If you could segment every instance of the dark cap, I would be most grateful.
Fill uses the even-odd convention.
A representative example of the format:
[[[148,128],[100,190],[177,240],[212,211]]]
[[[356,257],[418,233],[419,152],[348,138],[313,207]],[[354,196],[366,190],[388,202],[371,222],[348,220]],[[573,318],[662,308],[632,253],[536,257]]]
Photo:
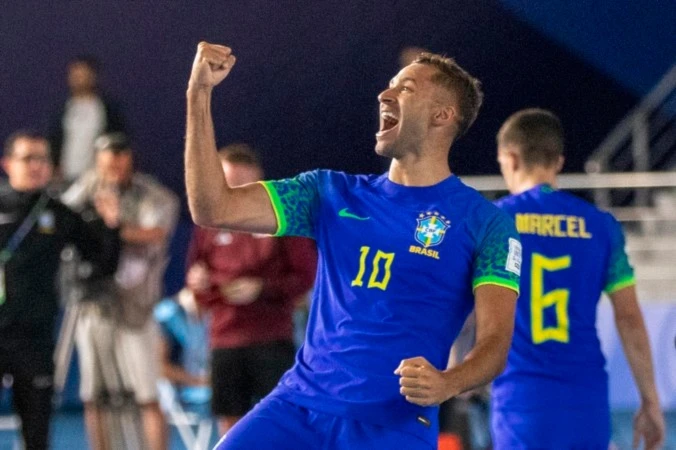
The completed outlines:
[[[114,132],[101,135],[94,141],[94,147],[98,153],[98,151],[107,150],[116,153],[127,152],[131,151],[130,143],[126,134],[119,132]]]

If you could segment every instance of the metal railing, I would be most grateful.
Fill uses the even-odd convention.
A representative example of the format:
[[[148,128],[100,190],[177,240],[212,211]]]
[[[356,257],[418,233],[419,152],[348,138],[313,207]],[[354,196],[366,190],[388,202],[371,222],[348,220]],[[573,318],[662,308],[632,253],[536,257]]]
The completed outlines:
[[[558,188],[566,190],[582,190],[595,192],[599,190],[620,190],[636,192],[647,189],[676,190],[676,171],[672,172],[643,172],[586,174],[582,173],[570,174],[561,174],[558,178]],[[631,206],[613,207],[609,205],[596,205],[610,211],[622,222],[648,222],[661,220],[676,221],[676,208],[637,205]],[[481,192],[490,193],[506,192],[507,188],[501,176],[462,176],[463,182]]]
[[[676,187],[676,172],[641,172],[619,173],[597,173],[591,174],[579,173],[558,175],[558,187],[562,189],[571,190],[620,189],[663,188]],[[502,177],[497,175],[495,176],[463,176],[462,179],[464,183],[480,191],[491,191],[498,192],[507,190]]]
[[[663,77],[647,96],[621,120],[592,154],[585,165],[585,171],[590,174],[594,174],[612,171],[618,172],[630,170],[637,172],[645,172],[658,169],[670,169],[676,162],[676,64]],[[608,207],[613,203],[608,189],[600,189],[595,192],[595,201],[599,206]],[[650,192],[645,190],[637,193],[633,202],[637,205],[646,206],[650,200]],[[624,202],[627,196],[622,196],[618,202]]]

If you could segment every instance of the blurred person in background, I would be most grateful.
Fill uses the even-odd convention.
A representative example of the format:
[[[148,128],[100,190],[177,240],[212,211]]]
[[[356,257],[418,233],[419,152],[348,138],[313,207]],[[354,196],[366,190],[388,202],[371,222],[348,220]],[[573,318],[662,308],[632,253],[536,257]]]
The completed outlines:
[[[154,307],[154,317],[162,332],[161,356],[162,370],[162,376],[173,385],[182,401],[187,404],[194,405],[208,404],[211,397],[208,373],[209,368],[208,333],[208,315],[200,309],[195,300],[193,293],[188,288],[183,288],[173,297],[165,298]]]
[[[52,152],[52,156],[56,169],[56,181],[67,185],[88,170],[93,168],[95,159],[94,140],[103,133],[126,131],[124,118],[118,105],[100,91],[98,84],[99,64],[95,57],[82,55],[72,59],[67,66],[67,82],[70,96],[53,113],[49,126],[48,134]]]
[[[524,247],[520,298],[517,305],[515,332],[505,371],[494,382],[492,390],[492,429],[494,449],[532,448],[567,448],[608,449],[611,434],[607,375],[596,328],[597,304],[603,291],[608,295],[613,307],[616,325],[641,398],[641,405],[634,422],[634,447],[638,447],[640,439],[648,450],[660,449],[664,440],[665,426],[655,385],[650,345],[636,294],[634,273],[625,251],[625,240],[621,225],[613,216],[574,196],[557,190],[557,176],[563,166],[564,136],[562,125],[553,113],[540,109],[526,109],[509,116],[497,135],[497,157],[503,177],[511,195],[495,203],[514,218]]]
[[[293,365],[295,352],[292,315],[298,299],[312,287],[316,269],[316,250],[312,240],[301,238],[276,239],[270,236],[195,227],[190,244],[187,263],[188,270],[186,284],[194,293],[199,304],[211,312],[212,384],[213,390],[212,409],[219,422],[219,431],[224,434],[261,399],[274,388],[285,371]],[[235,144],[221,149],[219,155],[226,178],[231,185],[238,186],[259,181],[264,176],[257,156],[247,144]]]
[[[118,229],[119,219],[119,203],[105,199],[95,199],[92,206],[97,215],[79,215],[48,195],[46,188],[51,179],[53,171],[48,142],[44,136],[31,131],[18,131],[10,136],[5,143],[2,166],[9,179],[0,186],[0,376],[12,375],[13,403],[21,419],[24,444],[26,449],[46,449],[49,442],[49,423],[52,407],[54,365],[53,361],[55,325],[59,304],[56,289],[56,276],[60,261],[60,254],[65,245],[73,244],[94,267],[91,277],[111,275],[117,267],[120,245]]]
[[[120,203],[120,233],[123,243],[118,270],[114,276],[87,287],[88,295],[96,302],[90,302],[79,318],[76,335],[81,373],[80,394],[85,406],[86,425],[93,449],[105,448],[106,437],[102,406],[98,401],[106,392],[105,369],[101,367],[101,358],[113,364],[120,376],[124,389],[130,392],[141,409],[146,442],[152,450],[166,449],[166,425],[158,404],[156,384],[160,371],[160,334],[152,315],[154,306],[162,297],[164,271],[167,263],[167,250],[178,218],[179,202],[176,195],[149,176],[134,170],[132,149],[126,136],[120,132],[99,136],[95,143],[96,155],[96,167],[80,177],[63,195],[64,202],[76,208],[86,208],[98,197],[113,197]],[[107,336],[115,342],[112,353],[101,355],[96,343]]]

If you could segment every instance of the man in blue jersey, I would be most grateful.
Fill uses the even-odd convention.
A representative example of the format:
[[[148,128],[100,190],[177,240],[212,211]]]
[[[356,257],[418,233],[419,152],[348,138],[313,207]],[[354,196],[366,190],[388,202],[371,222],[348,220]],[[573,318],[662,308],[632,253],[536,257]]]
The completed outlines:
[[[511,195],[498,201],[497,205],[514,217],[523,245],[523,274],[513,342],[506,369],[494,382],[492,393],[492,430],[495,449],[608,449],[610,435],[610,424],[607,375],[595,326],[597,303],[603,290],[611,298],[616,324],[641,397],[641,406],[634,423],[634,446],[643,438],[646,449],[660,449],[664,436],[664,423],[655,387],[650,347],[641,312],[637,301],[633,271],[624,249],[624,238],[621,226],[611,215],[576,197],[556,189],[557,175],[563,166],[563,131],[559,119],[551,112],[539,109],[527,109],[513,114],[503,125],[498,134],[498,162]]]
[[[200,43],[194,63],[187,93],[186,181],[191,215],[198,224],[251,232],[306,236],[317,240],[319,262],[306,339],[298,353],[295,366],[284,375],[277,388],[236,425],[217,446],[222,449],[276,448],[387,449],[436,449],[438,430],[438,404],[468,389],[487,383],[502,370],[512,334],[520,266],[520,242],[510,218],[452,175],[447,162],[451,143],[468,129],[476,117],[482,97],[478,82],[450,59],[426,53],[398,73],[380,96],[380,129],[376,134],[376,153],[393,158],[389,172],[381,176],[354,176],[332,171],[311,171],[287,180],[265,182],[230,188],[224,179],[217,156],[210,108],[211,90],[227,76],[236,60],[228,47]],[[461,365],[445,371],[450,347],[470,310],[476,310],[477,344]]]

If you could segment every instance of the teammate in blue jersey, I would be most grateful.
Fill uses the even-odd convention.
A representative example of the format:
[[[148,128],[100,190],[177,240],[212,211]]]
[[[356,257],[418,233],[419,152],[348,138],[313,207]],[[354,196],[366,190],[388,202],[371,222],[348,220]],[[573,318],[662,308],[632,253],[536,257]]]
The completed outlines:
[[[520,245],[512,219],[452,175],[447,162],[451,143],[468,129],[477,115],[482,96],[478,82],[451,60],[428,53],[400,71],[380,95],[380,129],[376,135],[376,153],[393,158],[389,172],[381,176],[354,176],[332,171],[312,171],[290,179],[229,188],[219,167],[210,108],[211,89],[226,77],[236,60],[228,47],[200,43],[189,83],[186,152],[186,181],[191,212],[197,224],[270,234],[314,237],[320,256],[306,339],[298,353],[295,366],[286,373],[275,390],[236,425],[217,446],[222,449],[436,449],[438,430],[438,404],[468,389],[487,383],[502,370],[511,340],[520,268]],[[446,371],[450,347],[472,307],[476,310],[477,344],[461,365]]]
[[[611,215],[574,196],[556,189],[557,175],[563,166],[563,132],[559,119],[550,112],[538,109],[527,109],[514,114],[502,126],[498,135],[498,162],[511,195],[498,201],[497,205],[514,217],[523,246],[521,293],[517,306],[515,331],[506,369],[494,382],[492,393],[492,430],[495,449],[608,449],[610,434],[608,387],[605,364],[595,326],[597,303],[603,290],[610,297],[614,309],[615,321],[641,397],[641,406],[634,424],[635,446],[642,437],[646,449],[660,449],[664,434],[664,423],[655,387],[650,347],[636,295],[634,275],[624,249],[624,238],[621,226]]]

